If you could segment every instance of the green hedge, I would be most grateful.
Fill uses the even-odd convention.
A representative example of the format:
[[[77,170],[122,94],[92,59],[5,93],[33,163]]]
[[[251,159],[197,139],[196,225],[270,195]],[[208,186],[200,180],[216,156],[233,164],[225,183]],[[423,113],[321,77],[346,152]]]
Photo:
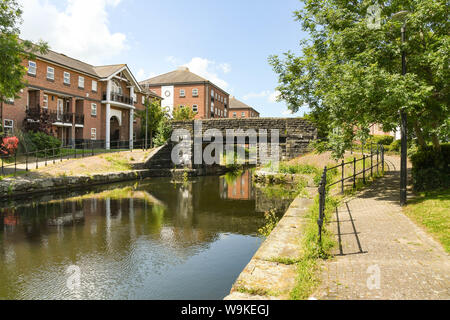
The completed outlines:
[[[378,135],[373,135],[375,136],[371,136],[371,142],[375,144],[390,145],[394,142],[394,137],[390,136]]]
[[[47,156],[53,154],[53,151],[49,151],[54,149],[55,156],[59,154],[59,148],[61,145],[61,141],[55,137],[45,134],[41,132],[29,132],[25,134],[25,139],[28,143],[28,148],[29,152],[39,151],[38,153],[39,157],[43,157],[47,152]],[[45,152],[44,150],[48,150]]]
[[[449,164],[450,158],[450,144],[443,144],[442,147],[441,152],[437,152],[431,147],[419,149],[416,153],[411,156],[411,161],[413,165],[412,174],[413,185],[415,191],[425,191],[443,188],[450,188],[450,168]]]

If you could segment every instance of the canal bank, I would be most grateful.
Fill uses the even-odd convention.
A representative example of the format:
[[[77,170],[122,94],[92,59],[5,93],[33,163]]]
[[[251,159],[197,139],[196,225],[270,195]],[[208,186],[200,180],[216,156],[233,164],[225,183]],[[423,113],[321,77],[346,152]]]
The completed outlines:
[[[297,269],[296,262],[302,257],[302,241],[308,221],[307,215],[310,207],[314,201],[299,195],[292,203],[282,218],[266,240],[263,243],[236,281],[230,293],[224,300],[288,300],[290,297],[290,292],[295,288],[297,277]]]

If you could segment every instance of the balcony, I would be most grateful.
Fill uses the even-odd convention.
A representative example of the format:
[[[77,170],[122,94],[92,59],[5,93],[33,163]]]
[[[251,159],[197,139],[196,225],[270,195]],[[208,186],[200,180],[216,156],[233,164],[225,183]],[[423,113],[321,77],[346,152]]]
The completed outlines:
[[[84,118],[85,118],[84,114],[77,114],[73,115],[75,116],[75,124],[78,125],[84,125]]]
[[[119,94],[111,92],[110,97],[110,101],[112,101],[129,105],[133,105],[133,99],[129,96]],[[106,92],[103,92],[103,101],[107,101],[107,96]]]
[[[28,108],[27,111],[27,119],[37,122],[46,122],[54,124],[57,123],[69,124],[72,125],[74,120],[76,125],[84,125],[84,114],[78,114],[67,112],[62,112],[54,110],[50,110],[36,106],[38,107]]]

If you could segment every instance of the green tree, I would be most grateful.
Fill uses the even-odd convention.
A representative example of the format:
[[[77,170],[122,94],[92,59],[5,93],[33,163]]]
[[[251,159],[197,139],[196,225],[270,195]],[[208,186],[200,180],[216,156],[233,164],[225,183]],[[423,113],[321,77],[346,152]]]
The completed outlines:
[[[191,107],[187,106],[181,106],[174,109],[172,114],[173,120],[177,121],[192,120],[193,120],[197,114],[197,113],[193,111]]]
[[[42,41],[35,45],[29,41],[22,41],[19,37],[19,26],[22,22],[22,11],[16,0],[1,0],[0,3],[0,120],[3,121],[3,104],[7,98],[16,98],[20,90],[24,88],[26,84],[24,79],[27,69],[21,64],[24,59],[34,59],[34,53],[39,52],[43,54],[47,52],[48,48],[47,44]]]
[[[170,119],[167,115],[163,117],[158,126],[156,135],[155,140],[154,142],[156,146],[161,146],[165,144],[170,138],[172,134],[172,130],[171,121]]]
[[[147,123],[147,128],[150,140],[150,147],[153,147],[153,136],[165,114],[165,113],[159,101],[146,99],[145,106],[146,110],[137,110],[137,114],[141,121],[141,134],[145,135],[145,127]]]
[[[268,59],[279,77],[280,99],[285,100],[290,110],[295,112],[305,104],[310,107],[313,120],[318,121],[321,128],[328,128],[328,133],[338,127],[344,134],[332,136],[348,145],[356,134],[347,134],[356,128],[363,129],[360,135],[366,136],[364,129],[375,123],[381,124],[386,131],[393,130],[399,126],[399,110],[404,107],[409,120],[409,129],[414,132],[418,143],[422,146],[431,141],[436,149],[440,149],[440,140],[449,140],[449,90],[448,86],[450,37],[448,33],[449,27],[449,10],[445,0],[412,0],[376,1],[381,9],[381,20],[380,29],[369,28],[367,11],[374,1],[314,0],[305,0],[303,9],[295,12],[296,19],[301,22],[303,31],[309,33],[309,39],[301,41],[302,53],[298,56],[291,52],[286,53],[283,58],[272,56]],[[403,22],[391,18],[395,13],[403,10],[408,10],[406,44],[402,47],[400,30]],[[408,75],[401,77],[401,53],[403,49],[407,54]]]

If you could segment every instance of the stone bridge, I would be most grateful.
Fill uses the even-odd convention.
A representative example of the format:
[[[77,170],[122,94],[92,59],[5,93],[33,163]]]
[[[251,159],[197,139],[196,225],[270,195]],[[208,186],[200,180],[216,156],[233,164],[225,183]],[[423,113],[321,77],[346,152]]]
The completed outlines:
[[[206,131],[214,129],[222,134],[224,145],[226,141],[227,130],[234,130],[235,134],[234,141],[236,145],[244,140],[246,145],[250,142],[247,135],[248,130],[255,130],[258,134],[262,130],[267,132],[267,142],[270,148],[273,130],[277,131],[279,135],[280,156],[281,160],[289,160],[305,153],[308,152],[310,142],[317,139],[317,128],[310,122],[301,118],[257,118],[233,119],[215,119],[188,121],[172,121],[172,127],[174,130],[181,129],[188,134],[183,137],[183,143],[190,152],[191,163],[194,163],[194,142],[199,138],[204,137]],[[162,148],[147,162],[146,167],[151,169],[175,167],[171,160],[171,152],[176,143],[170,143]],[[258,150],[262,143],[258,140],[257,144]],[[203,147],[211,142],[203,142]],[[211,141],[218,142],[213,137]]]

